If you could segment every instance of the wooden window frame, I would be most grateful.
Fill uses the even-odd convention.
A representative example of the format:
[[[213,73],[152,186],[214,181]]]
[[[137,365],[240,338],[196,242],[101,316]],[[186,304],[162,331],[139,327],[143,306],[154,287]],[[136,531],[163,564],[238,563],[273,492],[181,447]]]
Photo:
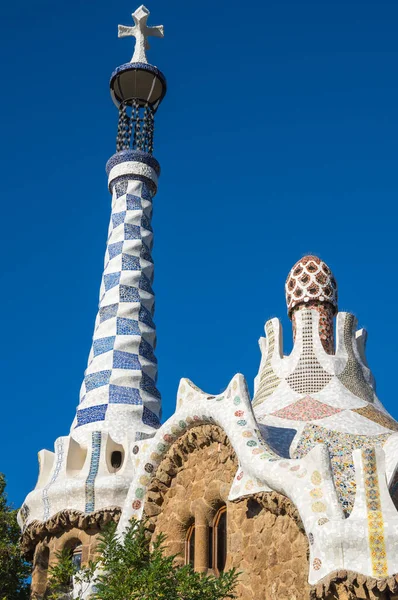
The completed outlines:
[[[194,553],[193,560],[193,565],[191,562],[191,551],[190,553],[191,539],[194,534],[195,536],[195,523],[192,523],[188,528],[186,533],[185,540],[185,565],[192,564],[193,569],[195,567],[194,562],[195,558],[195,554]]]
[[[218,528],[221,517],[225,514],[226,520],[226,530],[225,534],[227,535],[227,506],[223,504],[218,510],[214,518],[213,523],[212,529],[213,539],[213,557],[212,555],[213,569],[214,573],[218,576],[221,574],[218,568]]]

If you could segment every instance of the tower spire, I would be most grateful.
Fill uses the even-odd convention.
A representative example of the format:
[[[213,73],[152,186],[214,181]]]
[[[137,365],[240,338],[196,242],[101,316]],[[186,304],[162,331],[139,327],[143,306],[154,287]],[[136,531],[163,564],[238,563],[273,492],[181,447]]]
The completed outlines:
[[[146,61],[147,35],[163,36],[163,27],[147,27],[149,11],[142,6],[133,13],[134,27],[119,27],[119,34],[136,36],[136,49],[132,61],[119,66],[110,77],[110,93],[119,113],[115,153],[107,163],[108,186],[112,197],[111,212],[99,298],[99,305],[88,363],[81,388],[80,400],[69,435],[56,439],[54,452],[43,450],[39,453],[40,473],[36,487],[26,499],[18,518],[24,532],[31,531],[30,524],[40,522],[40,530],[47,531],[47,522],[52,517],[75,522],[76,516],[92,513],[89,520],[80,519],[78,527],[101,526],[101,520],[116,515],[123,505],[135,468],[134,456],[145,439],[153,436],[160,425],[161,399],[157,386],[157,361],[155,355],[156,334],[154,322],[154,294],[152,287],[154,268],[152,257],[153,233],[151,222],[153,200],[157,190],[160,167],[153,155],[154,116],[166,92],[166,80],[160,70]],[[39,543],[39,538],[26,533],[25,540],[31,550]]]
[[[154,114],[165,94],[165,78],[157,68],[147,62],[145,52],[147,35],[163,36],[163,26],[150,27],[146,24],[149,11],[142,5],[133,14],[135,25],[131,27],[119,26],[119,37],[131,35],[136,37],[136,47],[132,61],[117,68],[110,78],[111,97],[119,109],[119,117],[116,152],[107,163],[108,184],[112,197],[112,207],[100,294],[99,306],[88,364],[81,389],[80,402],[72,428],[73,434],[78,440],[84,439],[87,432],[105,428],[116,442],[120,443],[125,437],[133,435],[135,440],[150,436],[153,429],[159,426],[160,396],[156,386],[157,374],[157,362],[154,352],[156,337],[154,321],[153,262],[151,253],[153,242],[153,232],[151,224],[153,198],[156,193],[160,167],[153,155]]]

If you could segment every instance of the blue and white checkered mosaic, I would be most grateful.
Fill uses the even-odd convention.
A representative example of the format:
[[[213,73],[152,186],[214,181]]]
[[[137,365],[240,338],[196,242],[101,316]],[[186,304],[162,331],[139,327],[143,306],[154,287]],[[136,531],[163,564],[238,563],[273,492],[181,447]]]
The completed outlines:
[[[160,395],[156,387],[157,371],[157,362],[154,352],[156,340],[155,326],[153,321],[154,295],[152,288],[154,266],[151,254],[153,242],[153,231],[151,226],[152,200],[155,190],[153,184],[147,177],[131,172],[131,177],[127,175],[129,165],[141,165],[154,171],[153,167],[147,165],[141,153],[130,152],[124,156],[120,152],[115,157],[115,165],[110,165],[119,172],[122,167],[123,176],[118,175],[111,183],[112,199],[112,211],[109,228],[104,270],[100,291],[100,300],[91,350],[80,395],[80,403],[73,426],[77,434],[79,428],[89,425],[89,430],[97,429],[100,421],[115,421],[119,410],[123,420],[138,422],[137,439],[148,433],[155,427],[159,427]]]

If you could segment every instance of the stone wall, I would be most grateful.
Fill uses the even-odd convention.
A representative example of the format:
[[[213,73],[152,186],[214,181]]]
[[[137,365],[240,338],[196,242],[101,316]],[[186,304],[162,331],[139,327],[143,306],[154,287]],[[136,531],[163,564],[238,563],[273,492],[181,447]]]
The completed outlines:
[[[305,600],[310,598],[310,588],[307,582],[308,572],[308,544],[296,509],[288,499],[276,493],[264,493],[236,502],[227,502],[228,493],[238,466],[236,457],[226,436],[220,428],[212,425],[206,425],[192,429],[174,443],[159,467],[147,493],[145,504],[145,514],[149,517],[151,529],[155,535],[163,531],[167,536],[167,551],[173,554],[178,553],[180,562],[184,561],[186,532],[191,524],[195,522],[195,570],[208,571],[208,543],[209,528],[219,507],[225,503],[227,507],[227,558],[226,569],[234,567],[241,571],[238,588],[238,597],[242,600],[251,600],[258,597],[264,600]]]

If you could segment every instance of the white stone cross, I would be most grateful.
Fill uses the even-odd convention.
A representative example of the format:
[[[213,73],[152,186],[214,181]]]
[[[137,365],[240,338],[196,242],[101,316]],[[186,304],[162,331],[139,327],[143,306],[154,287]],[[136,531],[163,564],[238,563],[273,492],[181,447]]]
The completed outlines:
[[[132,36],[136,38],[135,50],[131,62],[136,62],[147,63],[146,50],[149,49],[149,44],[147,39],[149,36],[160,37],[164,37],[164,29],[162,25],[161,26],[147,27],[147,19],[150,13],[148,9],[142,4],[132,15],[135,25],[131,27],[122,25],[118,25],[118,37],[123,37]]]

